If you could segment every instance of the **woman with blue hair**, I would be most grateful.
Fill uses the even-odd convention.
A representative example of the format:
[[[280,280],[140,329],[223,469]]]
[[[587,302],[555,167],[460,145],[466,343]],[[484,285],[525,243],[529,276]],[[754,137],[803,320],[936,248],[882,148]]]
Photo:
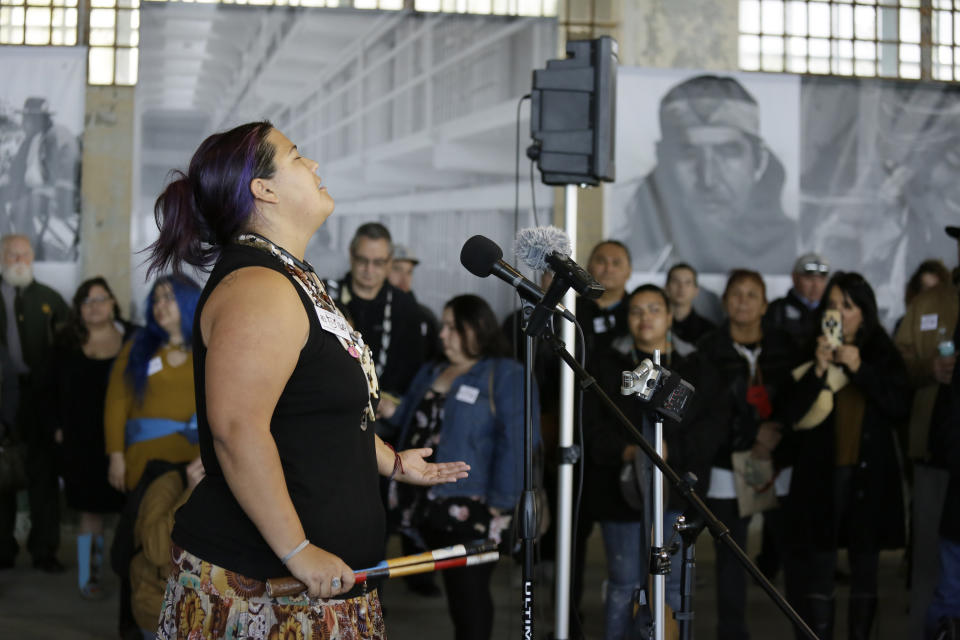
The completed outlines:
[[[104,419],[106,450],[110,457],[108,476],[110,484],[121,491],[131,490],[136,486],[149,459],[160,459],[172,462],[187,462],[199,456],[193,381],[192,340],[194,314],[201,288],[187,276],[171,275],[157,279],[146,302],[146,326],[121,350],[111,373],[106,396]]]

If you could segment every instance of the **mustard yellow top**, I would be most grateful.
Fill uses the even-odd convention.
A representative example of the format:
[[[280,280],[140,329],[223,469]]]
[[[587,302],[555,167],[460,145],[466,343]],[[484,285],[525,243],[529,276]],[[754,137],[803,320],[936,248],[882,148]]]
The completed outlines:
[[[148,370],[154,372],[148,376],[142,403],[137,402],[132,386],[124,375],[133,341],[131,339],[121,350],[112,369],[107,390],[104,415],[106,453],[123,452],[126,463],[126,486],[128,490],[135,488],[149,459],[161,459],[172,462],[187,462],[199,456],[199,446],[190,444],[186,438],[176,433],[151,440],[138,442],[125,448],[125,429],[127,420],[135,418],[163,418],[187,422],[196,411],[193,378],[193,355],[188,351],[186,360],[178,366],[171,366],[167,359],[169,352],[180,350],[176,347],[162,346],[155,355]]]

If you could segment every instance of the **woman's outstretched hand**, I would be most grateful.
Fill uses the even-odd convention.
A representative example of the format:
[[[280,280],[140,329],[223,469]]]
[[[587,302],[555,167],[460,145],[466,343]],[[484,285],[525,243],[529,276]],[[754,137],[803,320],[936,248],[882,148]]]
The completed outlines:
[[[416,449],[409,449],[399,452],[402,469],[398,469],[394,479],[410,484],[425,486],[455,482],[460,479],[467,477],[470,466],[464,462],[432,463],[428,462],[424,459],[433,453],[432,448],[420,448]]]

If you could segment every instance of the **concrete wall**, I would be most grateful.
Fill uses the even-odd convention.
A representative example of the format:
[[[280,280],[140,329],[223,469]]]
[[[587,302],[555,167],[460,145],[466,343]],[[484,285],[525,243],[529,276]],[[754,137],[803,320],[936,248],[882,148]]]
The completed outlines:
[[[130,227],[134,178],[134,87],[118,87],[88,86],[86,94],[85,121],[83,144],[81,239],[81,280],[97,275],[104,276],[113,289],[122,309],[129,310],[131,294],[130,263],[131,240]]]

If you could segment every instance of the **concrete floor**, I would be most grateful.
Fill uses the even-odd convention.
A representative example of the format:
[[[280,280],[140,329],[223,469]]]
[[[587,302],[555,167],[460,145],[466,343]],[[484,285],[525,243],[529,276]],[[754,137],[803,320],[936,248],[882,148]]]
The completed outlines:
[[[116,580],[109,572],[106,584],[109,595],[105,601],[91,602],[81,599],[76,586],[76,564],[73,547],[73,525],[65,523],[60,558],[69,569],[62,575],[43,574],[30,568],[28,555],[22,552],[14,569],[0,571],[0,640],[71,640],[112,639],[116,637]],[[443,598],[424,598],[411,594],[401,581],[389,584],[385,599],[388,636],[392,640],[412,640],[453,637]],[[902,552],[883,553],[880,571],[880,602],[874,638],[902,640],[913,637],[907,630],[907,592],[904,586]],[[496,611],[494,639],[521,638],[519,591],[520,569],[514,561],[506,559],[500,562],[493,578]],[[701,538],[697,547],[698,570],[695,600],[695,637],[715,638],[715,603],[713,545],[707,536]],[[602,612],[601,587],[605,574],[602,539],[596,531],[589,541],[583,606],[584,628],[589,638],[602,638]],[[748,592],[749,623],[753,638],[792,638],[788,623],[757,585],[751,585]],[[553,597],[551,585],[538,585],[536,597],[536,638],[549,638],[553,628]],[[840,586],[837,629],[845,629],[845,590]],[[759,541],[757,528],[752,528],[749,553],[755,555]]]

